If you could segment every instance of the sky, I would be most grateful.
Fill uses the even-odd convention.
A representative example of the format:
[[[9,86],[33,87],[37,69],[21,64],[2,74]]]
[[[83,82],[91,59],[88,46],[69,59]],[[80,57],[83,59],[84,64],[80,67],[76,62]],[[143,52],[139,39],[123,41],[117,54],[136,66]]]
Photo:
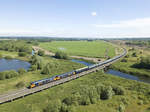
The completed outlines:
[[[0,0],[0,36],[39,36],[62,37],[78,37],[101,38],[111,38],[111,37],[115,38],[120,37],[118,38],[125,37],[150,37],[150,0]]]

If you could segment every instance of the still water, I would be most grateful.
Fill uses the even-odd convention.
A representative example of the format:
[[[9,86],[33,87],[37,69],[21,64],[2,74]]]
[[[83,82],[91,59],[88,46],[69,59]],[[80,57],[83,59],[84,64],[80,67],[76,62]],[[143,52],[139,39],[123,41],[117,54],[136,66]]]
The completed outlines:
[[[30,67],[31,66],[30,63],[20,60],[14,59],[9,60],[5,59],[0,59],[0,72],[7,70],[16,70],[16,71],[20,68],[25,68],[23,69],[28,70]]]
[[[105,73],[110,74],[124,78],[132,80],[141,81],[141,82],[150,83],[150,78],[144,77],[134,76],[129,74],[123,73],[122,72],[110,69],[111,70],[109,70]]]
[[[70,60],[73,62],[74,62],[86,65],[87,66],[93,65],[91,64],[93,63],[89,63],[87,62],[74,59]]]

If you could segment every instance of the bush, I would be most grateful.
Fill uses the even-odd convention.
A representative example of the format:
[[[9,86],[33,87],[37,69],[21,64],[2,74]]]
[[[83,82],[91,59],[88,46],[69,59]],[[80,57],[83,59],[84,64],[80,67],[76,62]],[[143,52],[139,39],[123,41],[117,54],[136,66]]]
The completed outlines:
[[[17,88],[20,88],[25,86],[25,83],[21,81],[22,82],[18,82],[16,85]]]
[[[124,112],[125,110],[125,108],[123,104],[121,104],[120,106],[119,104],[118,112]]]
[[[37,69],[42,69],[44,64],[43,63],[43,58],[36,55],[32,56],[32,57],[31,61],[30,61],[32,65],[36,65]]]
[[[59,100],[53,100],[55,101],[51,101],[48,105],[43,111],[44,112],[60,112],[61,108],[61,101]]]
[[[24,52],[20,52],[19,51],[18,56],[23,57],[25,57],[27,54]]]
[[[1,80],[8,79],[12,78],[17,76],[18,74],[16,71],[12,70],[8,71],[0,72],[0,78]]]
[[[62,59],[68,59],[68,57],[66,53],[62,52],[56,52],[55,54],[55,58]]]
[[[4,80],[6,78],[4,72],[0,72],[0,80]]]
[[[53,65],[51,63],[47,63],[45,67],[43,69],[41,73],[44,74],[49,75],[51,73],[51,69]]]
[[[137,57],[137,53],[135,51],[132,55],[133,57]]]
[[[5,56],[5,59],[14,59],[10,56]]]
[[[30,69],[30,71],[36,71],[37,69],[37,65],[32,65]]]
[[[87,96],[82,96],[81,99],[81,105],[89,105],[91,102],[89,97]]]
[[[113,86],[113,90],[116,96],[117,95],[124,95],[125,93],[125,91],[123,87],[117,86]]]
[[[22,74],[26,73],[26,70],[24,68],[20,68],[18,71],[18,73],[22,75]]]
[[[103,90],[102,91],[100,95],[100,98],[104,100],[109,99],[111,99],[114,93],[111,86],[108,87]]]
[[[39,50],[38,53],[39,56],[44,56],[45,54],[46,53],[42,50]]]

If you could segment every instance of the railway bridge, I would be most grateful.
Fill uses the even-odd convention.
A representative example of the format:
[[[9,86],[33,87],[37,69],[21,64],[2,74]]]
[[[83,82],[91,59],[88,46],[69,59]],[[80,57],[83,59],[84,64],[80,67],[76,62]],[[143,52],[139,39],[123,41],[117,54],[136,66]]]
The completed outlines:
[[[76,79],[85,75],[99,70],[111,65],[112,64],[117,61],[121,58],[125,56],[126,54],[126,49],[124,49],[124,51],[119,57],[119,58],[112,59],[114,60],[112,61],[108,62],[102,65],[92,69],[85,71],[82,72],[75,75],[73,75],[69,77],[64,78],[59,80],[54,81],[50,83],[39,86],[31,89],[25,88],[11,92],[12,93],[8,93],[6,94],[0,95],[0,104],[1,104],[12,101],[19,98],[22,98],[29,95],[33,94],[37,92],[39,92],[46,89],[50,88],[57,85],[62,84],[69,81]]]

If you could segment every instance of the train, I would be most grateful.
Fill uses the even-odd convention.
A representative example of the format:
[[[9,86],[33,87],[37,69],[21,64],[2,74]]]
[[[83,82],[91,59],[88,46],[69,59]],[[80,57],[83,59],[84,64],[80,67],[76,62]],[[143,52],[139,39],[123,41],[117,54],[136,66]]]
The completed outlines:
[[[126,49],[124,49],[124,53],[118,56],[116,56],[113,58],[106,60],[106,61],[95,64],[93,64],[89,66],[84,67],[76,70],[73,70],[73,71],[58,75],[50,77],[51,78],[46,78],[41,80],[35,81],[30,83],[29,88],[28,86],[29,89],[34,88],[38,86],[40,86],[54,81],[59,80],[64,78],[69,77],[73,75],[76,75],[85,71],[87,71],[101,66],[114,61],[126,55]]]

